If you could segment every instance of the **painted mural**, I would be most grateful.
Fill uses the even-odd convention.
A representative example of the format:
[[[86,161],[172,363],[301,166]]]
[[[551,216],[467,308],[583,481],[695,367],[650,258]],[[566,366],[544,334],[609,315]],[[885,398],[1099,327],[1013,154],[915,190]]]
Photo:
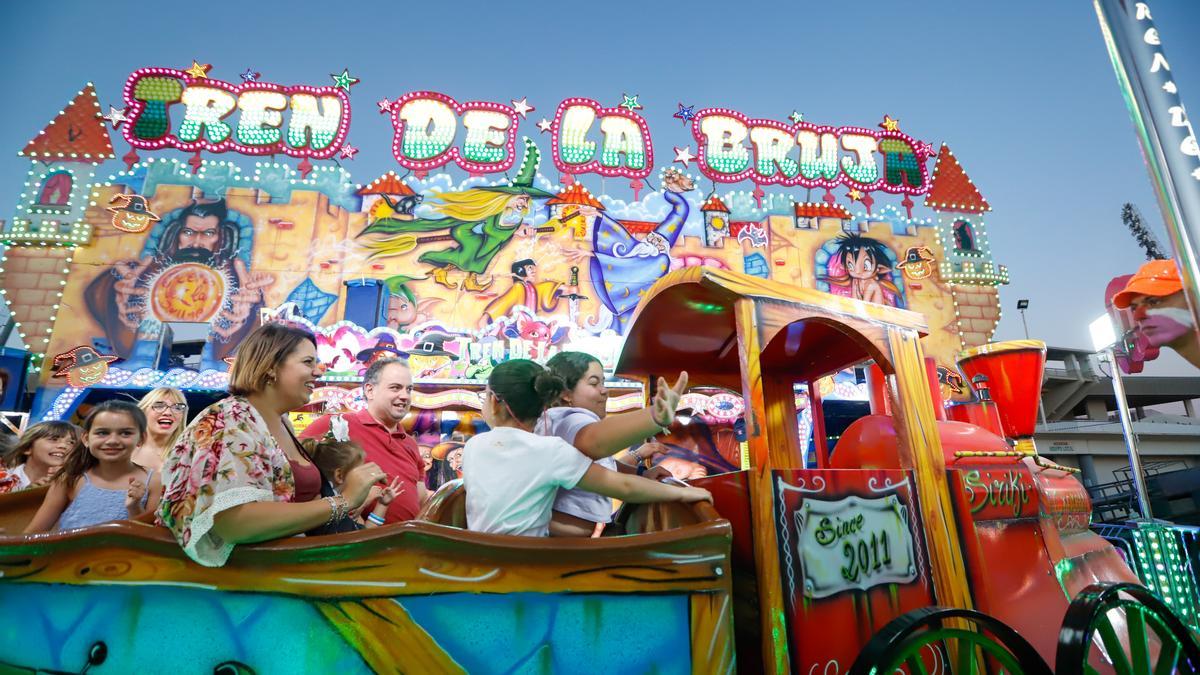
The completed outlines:
[[[982,215],[990,208],[951,153],[901,133],[898,121],[886,115],[878,130],[752,119],[727,111],[681,107],[674,117],[690,125],[698,154],[677,147],[675,162],[655,168],[650,130],[635,96],[613,108],[583,97],[567,99],[529,135],[518,128],[534,108],[526,101],[464,103],[435,92],[416,92],[378,104],[395,126],[392,151],[401,169],[359,183],[348,169],[357,149],[346,142],[353,78],[335,77],[335,86],[304,89],[249,82],[234,86],[188,70],[142,69],[130,76],[125,108],[101,117],[96,92],[86,87],[22,153],[32,161],[29,204],[22,204],[5,235],[9,308],[22,323],[44,388],[36,413],[67,412],[86,386],[174,386],[221,389],[241,338],[261,320],[294,321],[318,332],[329,384],[356,381],[369,355],[385,348],[409,353],[418,380],[440,383],[480,381],[500,361],[515,356],[544,359],[565,348],[592,352],[611,369],[639,300],[666,272],[690,266],[713,266],[923,314],[931,330],[923,345],[951,380],[958,351],[989,339],[999,317],[997,287],[1007,281],[1005,269],[991,262]],[[51,359],[86,349],[109,366],[86,383],[70,381]],[[95,182],[95,166],[115,157],[106,120],[128,141],[127,168]],[[202,157],[200,152],[299,157],[298,166],[260,159],[250,167]],[[188,161],[142,157],[137,153],[164,147],[196,152]],[[923,196],[934,218],[915,216],[913,196]],[[289,116],[271,116],[278,99],[292,102]],[[897,204],[877,204],[871,194],[904,198]],[[312,165],[336,155],[341,165]],[[753,192],[729,184],[752,180]],[[833,192],[847,187],[845,203]],[[947,386],[948,398],[965,392]]]

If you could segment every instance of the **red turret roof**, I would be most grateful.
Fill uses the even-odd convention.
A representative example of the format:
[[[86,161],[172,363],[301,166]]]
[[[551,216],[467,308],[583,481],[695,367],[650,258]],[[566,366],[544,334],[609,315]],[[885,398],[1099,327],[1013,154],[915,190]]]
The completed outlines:
[[[414,191],[405,184],[394,171],[390,171],[359,189],[356,194],[361,196],[378,194],[402,196],[410,196],[415,194]]]
[[[935,210],[979,213],[990,211],[991,207],[969,178],[947,145],[943,144],[940,149],[934,171],[931,189],[924,204]]]
[[[715,211],[719,212],[730,213],[730,209],[726,206],[720,198],[713,194],[700,208],[701,211]]]
[[[33,159],[74,161],[99,163],[103,160],[116,158],[105,122],[101,117],[101,110],[93,84],[89,83],[74,98],[43,130],[26,145],[19,155]]]
[[[811,218],[818,217],[838,218],[844,220],[850,220],[852,217],[849,211],[844,207],[838,204],[830,204],[822,202],[804,202],[794,204],[795,216]]]
[[[729,231],[731,237],[736,238],[740,235],[741,231],[748,227],[761,225],[758,221],[731,221]]]
[[[554,197],[548,200],[546,205],[572,204],[588,206],[603,210],[604,208],[600,201],[594,198],[590,193],[582,184],[575,182],[561,191]]]
[[[654,221],[626,220],[619,221],[630,234],[647,234],[654,231],[658,227],[659,223]]]

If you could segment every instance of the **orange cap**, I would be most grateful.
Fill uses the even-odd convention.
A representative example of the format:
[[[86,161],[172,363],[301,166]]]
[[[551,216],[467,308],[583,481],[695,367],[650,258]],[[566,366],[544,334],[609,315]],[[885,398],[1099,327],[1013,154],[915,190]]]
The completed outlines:
[[[1128,307],[1135,296],[1144,295],[1160,297],[1173,294],[1183,289],[1181,278],[1175,260],[1152,260],[1142,265],[1122,290],[1115,294],[1112,300],[1114,306],[1120,309],[1124,309]]]

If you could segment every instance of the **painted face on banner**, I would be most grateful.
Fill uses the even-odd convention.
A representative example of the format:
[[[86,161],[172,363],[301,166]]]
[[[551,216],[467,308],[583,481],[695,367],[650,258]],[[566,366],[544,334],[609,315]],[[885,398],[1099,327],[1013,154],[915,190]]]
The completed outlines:
[[[1142,296],[1134,299],[1130,304],[1138,329],[1147,339],[1151,345],[1160,347],[1167,345],[1194,334],[1196,329],[1192,315],[1186,304],[1186,299],[1181,291],[1167,296]]]
[[[203,217],[188,216],[178,238],[178,245],[179,249],[194,248],[204,249],[216,253],[220,235],[220,224],[216,215]]]

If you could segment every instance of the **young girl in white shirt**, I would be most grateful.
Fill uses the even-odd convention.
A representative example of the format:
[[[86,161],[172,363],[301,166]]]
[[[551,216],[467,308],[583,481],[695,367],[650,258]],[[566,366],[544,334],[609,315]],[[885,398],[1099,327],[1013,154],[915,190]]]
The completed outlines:
[[[560,437],[535,435],[531,430],[546,408],[559,400],[565,388],[563,380],[533,361],[520,359],[507,361],[495,367],[489,377],[483,401],[483,415],[492,430],[470,438],[463,451],[463,474],[466,491],[468,528],[478,532],[532,536],[547,536],[555,498],[560,488],[570,489],[575,487],[631,503],[676,501],[687,502],[711,500],[710,492],[700,488],[672,486],[630,474],[622,474],[598,465]]]

